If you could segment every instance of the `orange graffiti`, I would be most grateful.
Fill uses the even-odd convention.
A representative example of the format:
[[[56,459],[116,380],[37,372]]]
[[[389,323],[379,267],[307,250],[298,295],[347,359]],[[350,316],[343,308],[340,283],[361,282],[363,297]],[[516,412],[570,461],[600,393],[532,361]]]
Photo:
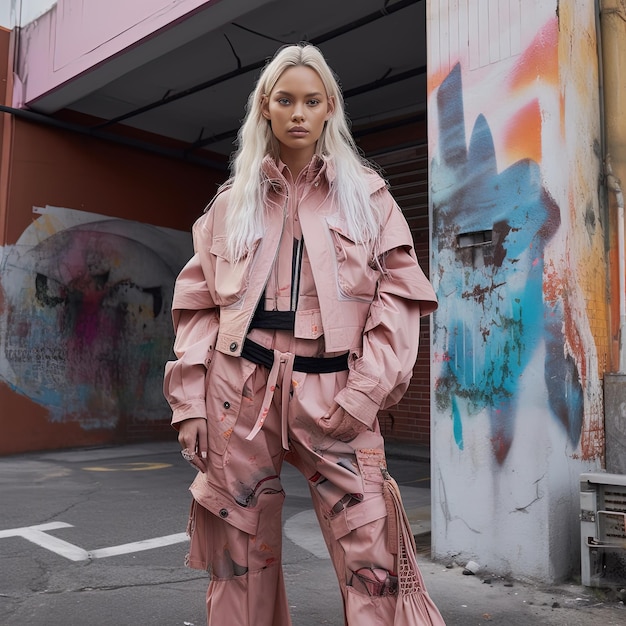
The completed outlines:
[[[230,428],[222,433],[222,435],[225,439],[229,439],[232,434],[233,430],[232,426],[231,428]]]
[[[581,379],[581,385],[585,388],[588,375],[584,343],[575,321],[575,310],[567,295],[573,290],[568,286],[576,280],[570,272],[559,274],[552,261],[545,268],[543,289],[545,302],[553,307],[559,301],[563,301],[564,325],[564,332],[569,353],[576,362]],[[602,458],[604,442],[603,418],[601,412],[590,411],[584,420],[581,434],[580,447],[580,455],[576,454],[572,457],[587,461]]]
[[[534,99],[522,108],[510,119],[504,132],[504,143],[511,162],[526,158],[531,159],[541,164],[542,150],[541,135],[542,123],[541,112],[538,100]]]
[[[450,74],[450,67],[446,65],[447,66],[442,66],[437,70],[433,71],[429,71],[427,81],[427,96],[430,97],[433,92],[437,90],[446,77]]]
[[[554,307],[558,301],[563,297],[564,289],[563,278],[554,266],[553,261],[549,261],[546,265],[544,272],[544,276],[543,289],[545,302]]]
[[[601,414],[599,413],[591,417],[591,425],[583,429],[580,446],[581,452],[580,458],[585,461],[599,459],[603,459],[604,455],[604,426]],[[577,458],[575,455],[573,458]]]
[[[512,71],[510,79],[510,85],[512,89],[520,89],[534,84],[540,76],[542,81],[557,85],[559,80],[558,47],[558,18],[554,17],[548,21],[536,35],[531,43],[520,57]]]

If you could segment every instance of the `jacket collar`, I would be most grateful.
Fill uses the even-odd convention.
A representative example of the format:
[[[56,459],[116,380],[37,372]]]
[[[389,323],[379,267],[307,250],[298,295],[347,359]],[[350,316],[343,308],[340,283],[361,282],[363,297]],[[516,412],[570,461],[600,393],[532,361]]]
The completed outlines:
[[[333,159],[315,154],[307,167],[307,182],[314,182],[322,179],[326,180],[329,186],[333,183],[336,174]],[[264,180],[276,191],[280,191],[284,184],[285,180],[282,171],[284,164],[278,162],[270,155],[266,155],[262,162],[261,169]]]
[[[307,179],[311,182],[322,179],[326,180],[329,187],[332,187],[336,177],[336,171],[334,158],[315,154],[308,167]],[[266,155],[262,162],[261,169],[264,182],[268,184],[275,192],[281,192],[286,182],[278,163],[272,155]],[[386,182],[379,174],[372,170],[369,170],[366,177],[370,193],[372,194],[387,186]]]

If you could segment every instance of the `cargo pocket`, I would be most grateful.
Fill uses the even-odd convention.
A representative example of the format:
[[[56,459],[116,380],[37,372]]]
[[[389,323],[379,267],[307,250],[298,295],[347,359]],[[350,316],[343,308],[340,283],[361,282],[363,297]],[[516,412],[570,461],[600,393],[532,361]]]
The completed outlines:
[[[328,217],[327,222],[332,244],[334,249],[337,267],[337,278],[339,290],[343,297],[347,299],[371,302],[374,297],[380,275],[378,271],[372,267],[372,261],[371,246],[369,242],[361,243],[355,241],[347,232],[347,227],[344,221],[339,219]]]
[[[216,293],[215,302],[220,306],[226,307],[231,306],[240,301],[247,288],[251,269],[255,255],[260,239],[253,242],[245,256],[237,262],[230,262],[225,237],[216,237],[213,241],[209,252],[215,257],[215,289]]]
[[[382,492],[383,482],[383,475],[381,469],[386,467],[386,461],[383,449],[373,448],[371,449],[365,448],[356,450],[355,453],[363,482],[364,492]]]
[[[256,368],[255,364],[239,357],[234,357],[215,351],[212,356],[211,368],[207,373],[206,385],[208,445],[211,452],[222,457],[227,449],[232,433],[241,411],[243,402],[247,401],[244,397],[243,391],[248,380]]]
[[[187,530],[187,534],[190,538],[189,551],[185,558],[185,566],[194,569],[205,570],[209,570],[209,547],[207,543],[209,535],[207,531],[212,514],[201,506],[195,499],[192,499]]]
[[[352,586],[347,586],[346,591],[346,612],[349,618],[356,618],[353,623],[363,623],[394,624],[397,596],[370,597],[358,592]]]

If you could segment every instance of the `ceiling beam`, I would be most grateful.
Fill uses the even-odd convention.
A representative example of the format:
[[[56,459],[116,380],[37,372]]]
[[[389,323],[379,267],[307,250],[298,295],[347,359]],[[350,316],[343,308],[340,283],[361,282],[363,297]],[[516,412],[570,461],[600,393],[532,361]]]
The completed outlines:
[[[360,86],[355,87],[342,93],[345,101],[351,97],[359,95],[399,82],[425,74],[427,69],[426,66],[420,66],[395,75],[386,76],[382,78]],[[189,150],[193,150],[207,146],[227,139],[236,137],[239,129],[233,129],[212,136],[197,140],[190,144]]]
[[[247,73],[260,69],[268,62],[266,58],[244,66],[198,84],[142,106],[99,124],[94,129],[102,129],[129,119],[187,97]],[[425,0],[400,0],[389,7],[386,1],[383,8],[321,35],[310,40],[312,44],[319,45],[347,33],[409,7]]]

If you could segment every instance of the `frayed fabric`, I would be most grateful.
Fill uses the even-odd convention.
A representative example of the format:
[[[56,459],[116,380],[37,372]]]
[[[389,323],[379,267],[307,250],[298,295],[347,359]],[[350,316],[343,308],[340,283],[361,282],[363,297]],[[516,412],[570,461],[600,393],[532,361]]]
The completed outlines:
[[[387,471],[383,469],[384,483],[384,497],[388,508],[389,532],[390,551],[394,551],[397,555],[398,570],[398,595],[393,622],[393,626],[445,626],[445,622],[433,601],[427,593],[423,578],[417,563],[415,542],[405,510],[402,504],[399,488],[396,482]]]

